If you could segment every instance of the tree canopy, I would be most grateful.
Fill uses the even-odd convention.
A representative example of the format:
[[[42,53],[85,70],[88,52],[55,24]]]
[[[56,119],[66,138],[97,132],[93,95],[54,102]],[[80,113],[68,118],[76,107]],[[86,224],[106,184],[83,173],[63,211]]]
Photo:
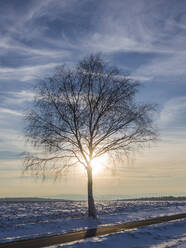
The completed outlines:
[[[143,104],[136,102],[136,97],[140,84],[132,79],[127,75],[122,75],[118,68],[109,65],[98,55],[91,55],[78,63],[76,67],[70,69],[65,66],[58,67],[53,75],[42,80],[37,84],[36,91],[36,95],[32,109],[26,116],[26,137],[33,145],[45,151],[45,157],[29,155],[25,158],[25,168],[45,171],[48,166],[54,168],[56,160],[60,161],[60,165],[56,171],[61,173],[64,168],[80,165],[82,165],[88,173],[92,170],[91,161],[96,158],[101,156],[106,153],[115,153],[119,152],[124,154],[132,148],[155,139],[156,133],[152,124],[152,113],[155,107],[150,104]]]

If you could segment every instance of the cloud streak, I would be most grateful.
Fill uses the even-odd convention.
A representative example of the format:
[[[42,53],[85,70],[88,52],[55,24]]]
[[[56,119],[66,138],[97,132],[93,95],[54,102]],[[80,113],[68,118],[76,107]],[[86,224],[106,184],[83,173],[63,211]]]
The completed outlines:
[[[50,63],[48,64],[32,66],[24,66],[16,68],[5,67],[1,68],[0,69],[0,80],[5,80],[16,79],[22,82],[30,81],[33,80],[46,73],[46,71],[48,72],[53,70],[53,69],[59,65],[59,63]]]
[[[183,96],[179,97],[173,98],[168,101],[167,101],[162,110],[160,113],[159,125],[163,127],[165,127],[170,126],[174,128],[178,126],[181,127],[185,128],[186,131],[185,123],[186,121],[186,96]]]
[[[147,69],[145,65],[142,64],[135,74],[139,77],[153,78],[156,71],[156,65],[160,77],[163,74],[168,77],[170,72],[175,75],[181,73],[185,75],[184,68],[182,63],[186,58],[186,36],[185,32],[186,22],[186,14],[182,10],[185,2],[181,0],[177,3],[175,8],[171,8],[170,1],[160,1],[150,2],[146,0],[138,1],[124,1],[118,0],[114,2],[110,0],[98,4],[98,1],[88,1],[84,0],[80,2],[76,0],[63,1],[57,0],[52,1],[48,0],[45,1],[41,0],[40,2],[36,1],[25,2],[22,8],[17,7],[18,11],[16,12],[9,8],[10,15],[2,14],[1,19],[2,27],[5,26],[8,31],[0,34],[0,39],[1,55],[7,56],[7,53],[11,50],[21,53],[24,58],[24,62],[29,63],[37,62],[37,66],[44,66],[43,61],[47,64],[58,63],[65,61],[73,61],[77,58],[90,52],[96,52],[101,51],[108,55],[111,54],[121,52],[155,53],[160,57],[152,60]],[[26,76],[23,80],[28,80],[29,76]],[[165,66],[164,72],[160,69]],[[23,72],[18,70],[17,74]],[[92,9],[88,7],[88,2]],[[28,60],[26,56],[31,56]],[[5,8],[5,12],[9,10]]]
[[[12,115],[21,116],[24,115],[20,112],[6,108],[1,108],[0,106],[0,113],[3,114],[9,114]]]

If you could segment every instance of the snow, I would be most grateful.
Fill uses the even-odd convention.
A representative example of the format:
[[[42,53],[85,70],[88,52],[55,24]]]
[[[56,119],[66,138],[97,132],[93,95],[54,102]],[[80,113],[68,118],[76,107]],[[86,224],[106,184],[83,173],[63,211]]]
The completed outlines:
[[[180,221],[174,221],[166,223],[135,229],[128,231],[121,232],[116,234],[100,236],[101,237],[90,238],[76,242],[64,245],[51,246],[47,248],[61,248],[59,247],[68,248],[96,248],[100,247],[105,248],[112,248],[114,247],[121,248],[125,247],[130,248],[142,248],[146,247],[153,248],[171,248],[175,247],[184,248],[186,247],[186,220],[182,220]]]
[[[87,217],[87,203],[83,201],[65,201],[61,202],[1,202],[0,215],[0,243],[4,243],[10,241],[58,234],[90,228],[127,222],[135,220],[146,219],[158,216],[169,215],[186,212],[186,202],[182,201],[108,201],[100,201],[96,202],[99,215],[97,221]],[[181,220],[172,222],[140,228],[112,235],[88,239],[75,244],[66,245],[65,247],[113,247],[113,243],[117,247],[123,247],[122,244],[126,244],[127,247],[156,247],[160,248],[165,247],[186,247],[186,220]],[[60,246],[52,246],[55,247],[62,247]],[[183,246],[178,246],[183,244]]]

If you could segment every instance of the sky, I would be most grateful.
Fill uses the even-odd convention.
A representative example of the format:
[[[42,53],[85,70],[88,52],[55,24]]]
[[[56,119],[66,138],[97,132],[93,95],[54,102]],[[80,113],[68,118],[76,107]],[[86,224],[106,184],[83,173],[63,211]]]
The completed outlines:
[[[154,121],[159,133],[159,140],[149,146],[144,150],[136,152],[123,162],[114,173],[108,169],[94,175],[94,192],[98,195],[130,195],[177,194],[186,195],[186,0],[114,0],[39,0],[31,0],[27,1],[21,0],[0,0],[0,7],[0,197],[35,196],[53,196],[62,194],[86,194],[86,177],[81,176],[76,172],[70,173],[55,183],[51,178],[45,181],[35,179],[30,174],[22,175],[23,166],[20,154],[26,151],[31,151],[31,147],[25,145],[24,138],[24,114],[31,106],[34,94],[33,87],[40,79],[52,73],[55,67],[65,63],[67,66],[71,67],[84,57],[92,53],[101,52],[105,60],[111,64],[119,67],[122,73],[129,73],[131,77],[141,82],[142,86],[137,96],[138,101],[158,104],[158,110],[155,116]]]

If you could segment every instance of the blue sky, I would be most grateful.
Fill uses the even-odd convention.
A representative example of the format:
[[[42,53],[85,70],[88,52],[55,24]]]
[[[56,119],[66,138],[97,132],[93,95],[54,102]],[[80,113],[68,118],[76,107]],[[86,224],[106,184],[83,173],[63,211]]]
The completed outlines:
[[[21,177],[22,162],[19,158],[20,153],[31,148],[25,147],[23,131],[23,113],[30,105],[33,98],[32,87],[39,79],[53,71],[55,67],[64,63],[71,67],[85,56],[91,53],[101,52],[108,62],[119,67],[123,73],[130,73],[131,77],[140,81],[143,85],[137,98],[141,101],[159,104],[155,122],[160,132],[160,140],[144,151],[135,154],[130,163],[125,165],[123,169],[118,171],[114,177],[108,173],[97,175],[95,179],[95,193],[130,194],[151,193],[160,192],[173,194],[180,193],[186,193],[186,155],[185,151],[186,145],[186,0],[164,0],[98,0],[31,0],[27,1],[21,0],[0,0],[0,7],[0,186],[0,196],[29,196],[65,193],[86,192],[86,179],[80,185],[77,174],[71,175],[66,179],[54,184],[50,181],[44,183],[36,182],[29,176]],[[112,190],[107,186],[112,184]]]

